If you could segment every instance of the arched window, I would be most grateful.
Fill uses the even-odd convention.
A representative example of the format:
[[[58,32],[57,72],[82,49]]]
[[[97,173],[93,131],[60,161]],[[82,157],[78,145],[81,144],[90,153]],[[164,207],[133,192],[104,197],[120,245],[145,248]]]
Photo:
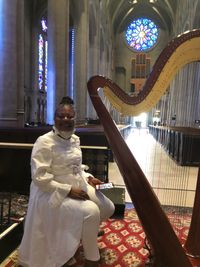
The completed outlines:
[[[48,48],[47,31],[48,27],[47,26],[47,21],[44,17],[43,19],[42,17],[40,25],[40,29],[38,39],[38,87],[40,91],[42,91],[46,92],[47,90],[47,73],[48,55]]]
[[[125,35],[126,41],[130,48],[137,51],[144,51],[148,50],[153,47],[156,43],[158,38],[158,28],[156,24],[154,22],[149,19],[145,18],[139,18],[137,19],[132,21],[129,25],[126,31]]]

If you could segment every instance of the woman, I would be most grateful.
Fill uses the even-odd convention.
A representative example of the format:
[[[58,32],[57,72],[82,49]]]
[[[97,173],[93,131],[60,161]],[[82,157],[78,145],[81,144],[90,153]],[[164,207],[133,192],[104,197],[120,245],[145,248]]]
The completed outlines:
[[[74,134],[75,120],[75,112],[72,98],[66,97],[56,110],[54,118],[55,124],[52,131],[39,137],[36,141],[32,150],[31,163],[32,180],[30,192],[30,196],[23,237],[19,250],[19,264],[25,267],[60,267],[71,259],[74,255],[81,241],[83,246],[85,258],[85,267],[98,267],[100,257],[97,242],[97,238],[100,222],[110,217],[114,211],[114,204],[94,187],[102,182],[95,178],[84,170],[84,165],[82,165],[82,156],[79,138]]]

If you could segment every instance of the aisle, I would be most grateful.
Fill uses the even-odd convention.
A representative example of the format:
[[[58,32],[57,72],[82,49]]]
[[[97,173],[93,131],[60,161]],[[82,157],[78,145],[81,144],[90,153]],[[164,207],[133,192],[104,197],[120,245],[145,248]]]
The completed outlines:
[[[129,135],[126,140],[127,144],[132,152],[160,201],[164,205],[168,205],[185,207],[193,207],[193,203],[197,177],[198,167],[190,167],[178,166],[168,155],[161,145],[155,141],[155,140],[149,133],[147,129],[132,129]],[[117,186],[125,187],[124,182],[116,164],[117,163],[109,163],[109,180],[113,182]],[[126,192],[126,202],[131,202],[130,195]]]

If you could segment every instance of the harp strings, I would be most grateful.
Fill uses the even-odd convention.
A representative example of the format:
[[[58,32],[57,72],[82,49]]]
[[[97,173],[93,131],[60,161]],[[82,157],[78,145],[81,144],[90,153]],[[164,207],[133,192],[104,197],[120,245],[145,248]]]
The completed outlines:
[[[168,156],[165,166],[162,161],[162,172],[160,176],[161,178],[164,173],[164,183],[162,189],[157,191],[158,196],[162,194],[163,196],[161,203],[168,206],[176,207],[177,218],[175,217],[176,222],[186,211],[190,211],[193,206],[193,203],[195,191],[195,184],[198,171],[198,167],[184,166],[180,166],[172,159],[173,155],[170,155],[170,146],[174,145],[178,147],[181,144],[172,144],[176,137],[174,136],[180,133],[174,131],[170,131],[171,128],[176,127],[175,130],[182,127],[186,128],[194,126],[194,123],[191,118],[194,118],[194,110],[196,110],[195,106],[197,95],[196,88],[199,88],[194,84],[192,90],[188,82],[193,78],[195,82],[195,68],[197,63],[193,63],[181,70],[172,82],[170,88],[160,101],[161,105],[159,106],[162,115],[161,120],[164,125],[169,129],[165,131],[164,138],[161,131],[159,131],[158,139],[163,147],[163,149]],[[192,139],[189,139],[187,146],[187,151],[188,157],[192,157]],[[176,85],[176,84],[179,84],[179,90]]]
[[[193,189],[190,188],[190,182],[191,172],[194,172],[193,168],[178,165],[170,156],[166,146],[164,144],[170,145],[170,140],[166,130],[164,137],[160,130],[157,142],[155,140],[151,135],[145,135],[141,130],[134,129],[126,140],[129,147],[145,174],[162,205],[167,212],[173,212],[173,217],[172,226],[175,221],[181,226],[185,219],[179,219],[184,215],[187,210],[191,209],[193,204],[191,200],[188,204],[188,196],[190,196]],[[176,125],[176,121],[172,120],[172,116],[174,116],[174,99],[169,89],[154,109],[154,110],[159,108],[164,119],[165,117],[165,123],[170,125],[169,128]],[[119,124],[133,123],[133,117],[124,116],[117,111],[110,103],[106,97],[104,97],[104,103],[111,115],[114,121]],[[185,112],[183,121],[187,122],[191,112],[193,103],[192,102],[192,96],[188,98],[188,104]],[[176,106],[176,110],[179,110],[181,105],[179,104],[180,92],[175,94]],[[180,128],[185,122],[179,122]],[[196,168],[195,177],[197,177],[197,168]],[[178,76],[176,79],[180,79]]]

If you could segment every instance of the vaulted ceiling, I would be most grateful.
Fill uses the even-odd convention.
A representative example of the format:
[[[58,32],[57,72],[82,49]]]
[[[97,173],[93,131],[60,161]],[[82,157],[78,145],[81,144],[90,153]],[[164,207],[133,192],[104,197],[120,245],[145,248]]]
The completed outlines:
[[[111,20],[114,31],[114,33],[119,33],[123,31],[132,20],[141,16],[151,19],[158,24],[159,27],[164,30],[169,32],[169,35],[173,31],[174,19],[175,12],[177,7],[177,0],[101,0],[101,2],[106,9],[108,10]],[[38,10],[44,10],[44,7],[47,7],[47,0],[29,0],[32,4],[32,8],[33,12],[38,12]],[[79,1],[81,0],[74,0]]]
[[[103,1],[107,1],[106,4],[112,21],[114,32],[118,33],[124,30],[126,27],[132,20],[141,16],[151,19],[158,24],[159,27],[171,33],[173,29],[174,21],[174,14],[177,7],[177,0],[101,0]]]

